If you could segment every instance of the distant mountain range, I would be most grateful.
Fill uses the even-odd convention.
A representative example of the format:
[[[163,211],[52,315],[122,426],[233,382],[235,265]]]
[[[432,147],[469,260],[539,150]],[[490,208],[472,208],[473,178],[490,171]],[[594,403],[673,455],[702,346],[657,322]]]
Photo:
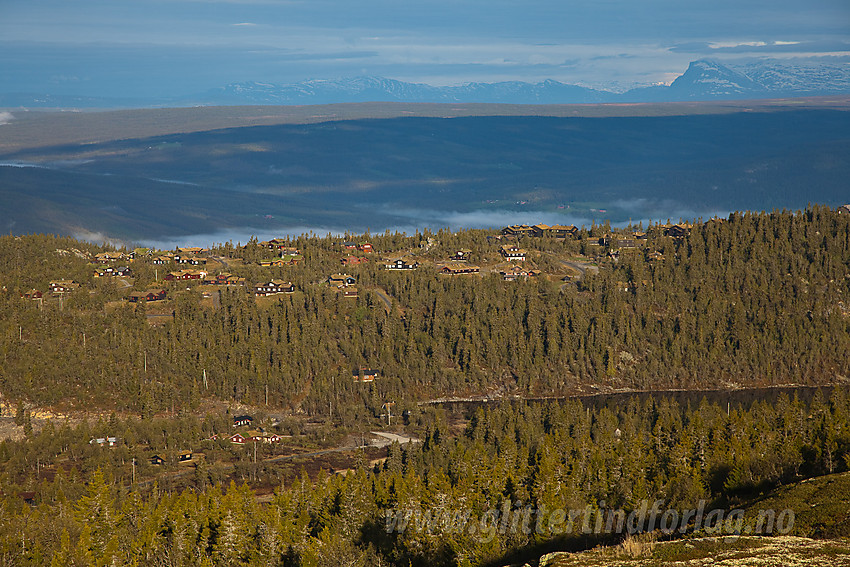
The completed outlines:
[[[298,105],[361,102],[486,103],[526,104],[615,103],[695,101],[822,96],[850,93],[850,66],[836,64],[764,60],[738,65],[724,65],[714,61],[700,60],[691,63],[686,71],[669,85],[635,88],[623,93],[617,93],[547,80],[539,83],[518,82],[470,83],[458,86],[438,87],[378,77],[361,77],[332,80],[313,80],[287,85],[254,82],[234,83],[196,95],[165,100],[113,99],[90,97],[55,96],[50,94],[0,94],[0,107],[111,107],[222,105]]]

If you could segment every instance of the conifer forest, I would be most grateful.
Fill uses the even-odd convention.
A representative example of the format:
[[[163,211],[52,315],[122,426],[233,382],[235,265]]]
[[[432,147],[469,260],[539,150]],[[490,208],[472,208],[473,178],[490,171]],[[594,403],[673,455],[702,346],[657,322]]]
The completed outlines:
[[[212,243],[208,250],[172,251],[102,245],[51,235],[0,236],[0,424],[7,440],[0,442],[0,565],[347,565],[448,566],[521,564],[548,551],[619,543],[618,530],[586,530],[588,518],[608,519],[613,509],[627,516],[659,501],[668,509],[743,509],[780,487],[850,469],[850,216],[820,205],[802,211],[738,212],[724,218],[612,228],[606,222],[557,237],[518,229],[298,236],[280,242]],[[798,524],[791,533],[819,537],[847,537],[850,521]],[[181,265],[188,257],[199,275],[193,280]],[[698,532],[692,520],[675,533]],[[261,293],[284,282],[286,293]],[[340,272],[355,282],[336,285]],[[583,511],[574,517],[552,511]]]

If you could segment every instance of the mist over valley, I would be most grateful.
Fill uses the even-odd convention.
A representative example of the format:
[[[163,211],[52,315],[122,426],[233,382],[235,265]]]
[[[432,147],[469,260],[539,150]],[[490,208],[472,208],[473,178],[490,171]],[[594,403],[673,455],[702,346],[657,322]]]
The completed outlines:
[[[74,115],[77,126],[91,122],[103,139],[87,141],[72,128],[58,129],[54,144],[48,135],[24,141],[27,125],[43,133],[45,124],[70,124],[62,114],[30,117],[0,127],[16,127],[0,155],[0,224],[4,231],[92,235],[119,241],[174,243],[209,237],[221,241],[290,234],[401,231],[410,233],[420,228],[496,227],[516,223],[583,224],[707,217],[739,210],[800,209],[813,202],[835,206],[846,201],[846,179],[850,177],[850,114],[838,108],[734,107],[697,111],[662,105],[629,108],[630,115],[583,106],[502,107],[485,104],[478,116],[453,114],[443,105],[424,106],[425,116],[369,118],[364,108],[330,105],[275,124],[252,125],[251,119],[213,120],[216,109],[146,110],[147,129],[160,134],[135,138],[121,123],[122,112]],[[171,128],[150,128],[164,117],[170,121],[184,113],[191,117]],[[331,121],[316,120],[315,115],[334,109]],[[509,115],[485,115],[495,109]],[[116,118],[111,131],[107,117]]]

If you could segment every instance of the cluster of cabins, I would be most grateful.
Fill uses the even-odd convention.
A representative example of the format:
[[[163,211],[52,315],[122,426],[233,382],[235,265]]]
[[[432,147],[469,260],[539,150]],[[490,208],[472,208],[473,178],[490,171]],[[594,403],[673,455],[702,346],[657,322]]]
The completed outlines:
[[[80,288],[81,284],[73,280],[54,280],[49,282],[48,291],[52,297],[61,297],[64,295]],[[44,294],[41,290],[33,289],[21,295],[23,298],[37,300],[44,298]]]
[[[572,225],[555,225],[551,226],[544,224],[537,224],[535,225],[513,225],[506,227],[501,230],[501,235],[509,237],[532,237],[575,238],[580,234],[580,230],[576,227]],[[693,225],[689,223],[671,224],[659,225],[664,236],[669,236],[675,238],[682,238],[688,235]],[[645,237],[645,233],[635,233],[635,238]],[[610,235],[602,238],[610,239]],[[600,240],[600,245],[607,245],[607,243],[603,244]]]
[[[371,243],[367,242],[357,243],[350,241],[345,241],[341,243],[341,247],[345,250],[350,251],[358,251],[365,254],[369,254],[374,252],[374,249]],[[353,266],[368,263],[369,259],[365,256],[349,255],[341,259],[341,264],[344,266]]]
[[[238,432],[228,437],[229,442],[238,445],[243,445],[249,442],[270,443],[276,443],[280,442],[282,438],[276,434],[267,432],[262,428],[248,430],[243,432]],[[249,415],[241,415],[233,418],[233,427],[250,427],[253,423],[253,418]],[[209,439],[214,440],[218,439],[218,435],[214,435]]]
[[[343,241],[341,244],[342,248],[346,250],[355,250],[359,251],[363,253],[370,253],[374,252],[373,246],[368,242],[357,243],[350,241]]]
[[[522,237],[576,238],[582,232],[573,225],[547,225],[542,223],[534,225],[518,224],[505,227],[497,238],[508,238],[509,242],[499,247],[499,253],[506,262],[524,262],[528,253],[515,242]],[[246,279],[226,272],[212,277],[205,269],[183,269],[169,272],[163,278],[169,282],[192,282],[204,285],[231,286],[246,286]],[[94,277],[131,277],[133,272],[126,266],[113,266],[118,262],[135,259],[140,251],[127,252],[109,251],[96,254],[91,261],[99,266],[94,273]],[[588,240],[588,245],[609,248],[608,255],[616,262],[621,252],[638,249],[648,235],[636,232],[629,235],[608,235]],[[289,245],[289,240],[273,239],[257,243],[262,247],[280,253],[280,258],[258,262],[263,267],[277,267],[296,264],[302,257],[298,249]],[[209,260],[199,255],[210,251],[200,247],[181,247],[173,253],[152,257],[152,264],[174,263],[195,266],[204,266]],[[451,260],[439,268],[440,274],[457,275],[480,273],[481,267],[469,264],[471,250],[461,249],[454,254]],[[258,297],[292,293],[296,290],[292,281],[272,280],[254,285],[253,292]],[[327,282],[345,297],[358,297],[355,278],[348,274],[332,274]],[[142,292],[133,292],[128,297],[129,302],[160,301],[167,297],[164,289],[153,289]],[[685,238],[693,226],[687,223],[658,225],[665,237]],[[49,291],[55,298],[80,287],[80,283],[70,280],[51,281]],[[508,281],[523,277],[533,277],[539,274],[539,270],[527,270],[516,266],[498,271]],[[421,265],[402,256],[383,266],[389,270],[415,270]],[[370,242],[342,241],[341,249],[368,254],[375,252]],[[369,262],[368,257],[352,254],[341,259],[342,266],[355,266]],[[43,293],[34,289],[22,295],[30,299],[42,299]],[[658,252],[646,252],[647,261],[661,261],[664,257]],[[838,208],[839,214],[850,214],[850,204]]]
[[[279,252],[282,255],[298,255],[299,253],[298,249],[289,245],[289,242],[283,239],[279,239],[275,238],[268,241],[262,241],[258,243],[259,246],[271,250]]]
[[[521,237],[523,236],[538,237],[571,238],[576,236],[579,232],[578,228],[572,225],[557,225],[551,226],[544,224],[530,225],[513,225],[503,228],[501,233],[506,236]]]
[[[131,269],[126,266],[115,267],[111,266],[105,266],[105,267],[96,269],[94,272],[94,276],[99,278],[106,277],[130,277],[132,273]]]
[[[301,259],[301,256],[285,256],[280,258],[260,260],[259,259],[258,264],[262,267],[280,267],[296,265]]]
[[[204,257],[189,256],[176,254],[174,255],[163,255],[157,256],[152,259],[152,263],[156,265],[163,265],[173,263],[184,265],[191,265],[195,266],[206,265],[209,260]]]
[[[443,265],[440,269],[440,274],[453,275],[475,274],[480,273],[480,267],[467,263],[472,251],[467,249],[463,249],[456,252],[452,260]],[[511,243],[500,246],[499,252],[503,259],[509,262],[525,262],[528,251],[518,247],[515,243]],[[518,267],[514,267],[500,272],[505,280],[511,281],[520,276],[529,276],[531,272]],[[530,271],[536,274],[540,271]]]
[[[89,442],[90,445],[111,448],[118,446],[121,442],[121,438],[114,436],[92,438]],[[184,450],[177,453],[177,462],[180,464],[189,464],[193,461],[194,455],[192,451],[188,450]],[[154,454],[148,458],[150,465],[159,466],[166,464],[166,459],[160,454]]]
[[[295,265],[303,259],[303,257],[298,249],[289,245],[288,241],[281,239],[274,239],[267,241],[262,241],[258,243],[259,246],[275,252],[279,255],[277,258],[261,260],[257,263],[262,267],[279,267]]]

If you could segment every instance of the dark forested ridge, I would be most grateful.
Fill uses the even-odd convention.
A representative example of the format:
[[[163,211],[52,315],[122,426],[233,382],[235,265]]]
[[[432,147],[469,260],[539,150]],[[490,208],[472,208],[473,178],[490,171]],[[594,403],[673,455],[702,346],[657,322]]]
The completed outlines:
[[[269,250],[255,241],[242,248],[228,243],[207,252],[207,270],[244,278],[245,287],[164,281],[179,266],[154,263],[163,253],[135,249],[129,277],[95,277],[92,261],[104,247],[45,235],[0,236],[0,395],[23,434],[0,444],[0,482],[6,512],[0,520],[2,561],[24,564],[185,564],[328,565],[344,557],[364,565],[465,565],[499,561],[528,546],[569,547],[575,543],[557,529],[482,533],[439,524],[431,531],[385,531],[387,511],[466,510],[479,519],[489,510],[614,508],[633,512],[646,499],[692,509],[701,499],[721,507],[736,505],[781,483],[850,468],[850,407],[846,393],[850,331],[846,296],[850,291],[850,215],[817,205],[802,212],[740,213],[691,225],[641,227],[620,231],[599,224],[566,239],[523,237],[517,242],[489,230],[346,236],[345,240],[375,252],[350,252],[336,239],[305,236],[287,241],[287,266],[266,267]],[[728,390],[783,385],[833,386],[802,401],[791,394],[752,403],[677,402],[662,395],[590,407],[575,401],[503,402],[474,411],[421,403],[440,398],[561,398],[580,393],[682,389]],[[316,466],[271,460],[295,452],[348,446],[344,436],[382,428],[421,440],[402,447],[393,444],[377,461],[366,451],[355,452],[346,464],[348,475],[316,476]],[[289,439],[277,448],[233,445],[231,416],[250,411],[266,430]],[[505,282],[500,250],[506,243],[523,247],[527,275]],[[464,276],[439,273],[459,251],[481,272]],[[253,284],[292,281],[295,293],[256,298]],[[356,279],[356,295],[328,284],[328,275],[345,270]],[[130,303],[127,296],[163,287],[166,300]],[[230,479],[276,492],[259,503],[250,487],[220,487]],[[394,257],[417,261],[417,269],[398,271],[383,268]],[[206,456],[187,470],[178,461],[188,449]],[[74,289],[50,296],[49,283],[74,280]],[[38,416],[47,411],[70,417],[46,423]],[[118,437],[116,447],[99,447],[96,438]],[[339,267],[353,253],[367,260]],[[363,381],[365,369],[375,369],[377,380]]]

